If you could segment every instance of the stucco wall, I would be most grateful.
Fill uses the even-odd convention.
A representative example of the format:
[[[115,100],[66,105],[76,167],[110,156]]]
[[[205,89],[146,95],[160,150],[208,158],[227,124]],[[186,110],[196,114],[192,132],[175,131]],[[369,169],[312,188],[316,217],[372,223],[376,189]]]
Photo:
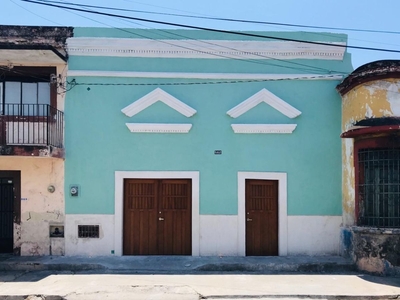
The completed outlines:
[[[64,161],[61,159],[30,157],[8,157],[0,156],[0,165],[2,170],[21,170],[21,225],[14,224],[14,248],[21,247],[21,255],[60,255],[64,254],[64,239],[54,238],[50,242],[49,231],[49,226],[63,224],[64,220]],[[50,184],[55,187],[55,193],[50,193],[47,189]]]
[[[349,130],[355,123],[361,120],[372,118],[389,117],[400,116],[400,98],[398,97],[400,90],[400,80],[396,79],[386,79],[368,82],[355,87],[343,96],[342,105],[342,132]],[[350,226],[355,224],[355,185],[354,162],[354,144],[353,139],[342,139],[343,178],[342,176],[343,196],[343,226]]]
[[[340,97],[334,89],[340,80],[329,78],[318,80],[292,80],[227,82],[222,83],[218,80],[180,77],[175,73],[188,74],[269,74],[282,76],[323,70],[351,71],[350,56],[345,54],[344,58],[295,60],[310,67],[305,71],[291,62],[261,60],[256,64],[244,59],[165,58],[155,57],[135,57],[132,51],[102,57],[100,53],[88,51],[82,55],[71,54],[69,61],[69,71],[147,72],[152,74],[174,72],[174,78],[145,78],[125,76],[70,76],[68,81],[75,80],[78,84],[68,92],[66,100],[66,213],[71,216],[98,215],[115,215],[114,204],[114,176],[116,171],[198,171],[200,175],[200,211],[201,237],[205,244],[200,245],[201,252],[215,255],[219,253],[235,254],[235,231],[225,226],[213,233],[209,224],[221,224],[225,219],[234,224],[239,213],[237,173],[242,172],[278,172],[287,174],[287,210],[285,214],[291,216],[304,216],[310,227],[304,224],[304,229],[327,223],[331,237],[334,233],[342,214],[341,201],[341,151],[340,130],[341,106]],[[163,103],[157,102],[132,117],[125,116],[121,110],[158,87],[198,111],[191,117],[186,117]],[[229,116],[226,112],[264,88],[303,113],[295,118],[290,118],[263,102],[236,119]],[[190,132],[183,134],[131,133],[125,123],[192,123]],[[233,132],[231,124],[298,124],[292,134],[238,134]],[[121,32],[113,30],[89,29],[76,29],[76,36],[84,37],[91,36],[121,37]],[[294,253],[314,253],[315,244],[309,243],[308,248],[298,246],[299,240],[292,236],[290,240]],[[204,38],[214,40],[230,38],[226,36],[197,31],[190,33],[194,39]],[[216,240],[219,235],[231,237],[228,243],[207,247],[206,243]],[[332,242],[326,249],[318,248],[320,253],[336,253],[338,248],[338,242]],[[80,191],[79,197],[72,197],[69,192],[70,185],[79,185]],[[312,38],[305,33],[284,33],[293,38]],[[309,240],[323,240],[321,231],[312,231],[316,234],[308,236]],[[339,35],[325,38],[332,41],[345,40],[345,36]],[[156,35],[156,31],[137,31],[146,36]],[[291,223],[293,229],[290,234],[296,235],[296,219]],[[215,150],[221,150],[221,155],[215,155]],[[189,34],[185,31],[178,31],[182,35]],[[317,217],[309,221],[307,216]]]

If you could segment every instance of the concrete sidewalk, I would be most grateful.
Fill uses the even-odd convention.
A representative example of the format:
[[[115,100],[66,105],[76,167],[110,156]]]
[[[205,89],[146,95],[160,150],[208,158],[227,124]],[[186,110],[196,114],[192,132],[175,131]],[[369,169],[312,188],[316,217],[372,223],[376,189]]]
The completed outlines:
[[[285,273],[295,272],[300,273],[346,273],[355,271],[355,266],[351,261],[338,256],[297,256],[275,257],[203,257],[181,256],[109,256],[105,257],[63,256],[34,256],[30,257],[10,256],[4,255],[0,257],[0,271],[11,270],[29,271],[36,270],[83,271],[93,270],[114,271],[120,271],[134,273],[173,274],[220,272],[231,272],[274,273],[278,272]]]
[[[161,299],[165,300],[232,299],[346,299],[358,300],[371,299],[400,299],[400,279],[393,277],[380,277],[357,273],[350,261],[340,257],[321,256],[263,257],[206,257],[170,256],[76,257],[19,257],[2,255],[0,259],[0,299],[16,300],[29,299],[75,300],[108,299]]]
[[[348,299],[357,300],[380,299],[399,299],[400,295],[399,279],[391,277],[378,277],[367,275],[319,274],[297,274],[285,275],[247,274],[147,274],[119,274],[75,273],[48,271],[39,271],[23,272],[13,279],[4,272],[0,272],[0,299],[15,300],[25,299],[29,296],[36,296],[27,299],[67,300],[130,299],[174,300],[225,299],[328,299]],[[1,278],[7,275],[8,279]]]

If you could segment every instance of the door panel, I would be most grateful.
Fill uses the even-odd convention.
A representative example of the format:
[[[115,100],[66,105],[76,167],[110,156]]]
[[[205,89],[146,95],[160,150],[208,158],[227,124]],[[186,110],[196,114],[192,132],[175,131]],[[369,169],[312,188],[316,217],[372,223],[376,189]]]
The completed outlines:
[[[123,236],[124,240],[123,255],[191,255],[191,180],[183,179],[126,179],[124,185],[124,232]]]
[[[278,181],[274,180],[251,180],[247,179],[246,184],[246,255],[251,256],[271,256],[278,255]]]
[[[9,253],[13,252],[13,226],[14,204],[14,184],[12,178],[0,178],[0,253]]]
[[[124,205],[123,254],[126,255],[146,255],[157,254],[157,224],[155,220],[157,217],[157,184],[156,180],[126,180],[124,188]]]
[[[191,180],[161,180],[160,185],[159,212],[160,219],[159,222],[159,254],[164,255],[191,255]]]

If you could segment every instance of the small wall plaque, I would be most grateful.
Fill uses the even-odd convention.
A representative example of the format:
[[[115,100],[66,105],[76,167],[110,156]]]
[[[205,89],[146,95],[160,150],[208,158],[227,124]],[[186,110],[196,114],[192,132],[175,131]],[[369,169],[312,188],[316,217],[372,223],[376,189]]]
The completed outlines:
[[[59,237],[63,238],[64,236],[64,226],[62,225],[50,225],[50,237]]]
[[[222,150],[215,150],[214,153],[216,155],[221,155],[222,154]]]

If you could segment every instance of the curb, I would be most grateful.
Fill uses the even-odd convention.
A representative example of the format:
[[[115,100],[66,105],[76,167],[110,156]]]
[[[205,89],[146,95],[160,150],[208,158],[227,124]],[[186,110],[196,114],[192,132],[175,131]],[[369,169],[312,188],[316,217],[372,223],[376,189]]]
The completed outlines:
[[[100,271],[146,273],[191,273],[224,272],[238,272],[261,273],[336,273],[357,272],[355,264],[321,263],[291,264],[257,264],[235,263],[208,263],[199,266],[195,265],[190,267],[184,266],[176,266],[172,268],[167,268],[160,266],[156,266],[159,268],[152,268],[148,266],[144,267],[133,264],[129,267],[121,268],[109,266],[97,263],[52,263],[22,262],[2,262],[0,265],[0,271],[42,271],[46,270],[55,271],[70,271],[74,272],[87,271]]]

